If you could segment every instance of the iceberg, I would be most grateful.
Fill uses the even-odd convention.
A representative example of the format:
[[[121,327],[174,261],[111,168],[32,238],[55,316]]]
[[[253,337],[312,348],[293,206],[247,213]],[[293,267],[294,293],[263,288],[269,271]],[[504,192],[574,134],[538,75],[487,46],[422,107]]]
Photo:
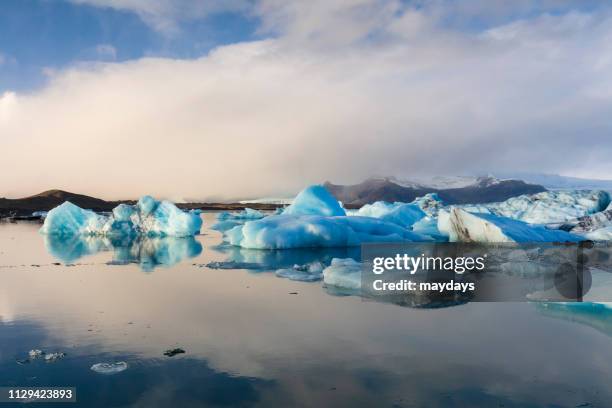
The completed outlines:
[[[259,219],[265,217],[265,214],[260,211],[250,208],[246,208],[242,211],[233,213],[225,211],[220,213],[217,217],[217,221],[232,220],[250,220]]]
[[[347,214],[338,200],[332,196],[326,188],[321,185],[314,185],[306,188],[300,192],[289,206],[285,208],[282,214],[289,215],[309,215],[332,216],[343,216]]]
[[[249,221],[226,232],[224,239],[231,245],[254,249],[274,249],[357,246],[365,242],[431,241],[431,238],[416,233],[392,223],[373,218],[354,216],[335,216],[331,217],[314,215],[295,216],[282,214],[270,216],[254,221]]]
[[[94,235],[100,233],[109,219],[92,211],[83,209],[67,201],[55,208],[49,211],[40,232],[44,234],[60,236],[87,235]]]
[[[548,191],[530,195],[524,195],[511,198],[503,202],[488,204],[480,206],[485,208],[492,213],[501,216],[520,220],[532,224],[547,224],[560,223],[605,210],[610,203],[610,196],[607,192],[598,190],[592,191]],[[467,211],[476,212],[472,210]]]
[[[450,242],[474,242],[493,243],[516,242],[577,242],[585,239],[583,237],[559,230],[550,230],[540,226],[534,226],[518,220],[491,214],[471,213],[459,208],[452,208],[447,222],[439,220],[438,224],[440,229],[448,229]]]
[[[63,236],[88,235],[113,236],[137,236],[162,237],[166,236],[185,237],[199,234],[202,224],[199,210],[183,211],[168,201],[158,201],[149,196],[143,196],[135,206],[121,204],[114,208],[111,215],[107,217],[88,210],[83,209],[69,202],[65,202],[48,213],[40,232],[47,235]]]
[[[331,265],[323,270],[323,280],[326,285],[338,288],[353,290],[361,290],[361,277],[362,273],[361,263],[358,262],[351,258],[343,259],[335,258],[331,260]]]

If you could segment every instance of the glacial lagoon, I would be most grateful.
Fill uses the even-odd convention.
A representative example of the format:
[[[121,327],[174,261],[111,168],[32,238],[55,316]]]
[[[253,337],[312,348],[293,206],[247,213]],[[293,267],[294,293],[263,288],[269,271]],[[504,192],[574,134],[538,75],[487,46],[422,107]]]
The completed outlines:
[[[442,308],[415,308],[369,301],[325,288],[322,282],[298,282],[276,276],[274,270],[316,261],[327,263],[333,258],[359,258],[359,248],[276,251],[247,250],[221,245],[221,233],[211,230],[217,214],[205,212],[202,234],[195,237],[114,241],[98,238],[57,241],[39,234],[40,223],[0,223],[0,385],[23,387],[75,386],[78,402],[69,406],[96,407],[238,406],[403,407],[602,407],[612,405],[612,365],[612,310],[600,305],[585,304],[569,307],[558,304],[508,303],[462,303]],[[28,360],[28,352],[33,349],[67,354],[56,361]],[[90,370],[95,363],[127,363],[127,368],[110,375]],[[175,348],[186,352],[168,357],[164,353]],[[43,406],[68,406],[50,403]]]

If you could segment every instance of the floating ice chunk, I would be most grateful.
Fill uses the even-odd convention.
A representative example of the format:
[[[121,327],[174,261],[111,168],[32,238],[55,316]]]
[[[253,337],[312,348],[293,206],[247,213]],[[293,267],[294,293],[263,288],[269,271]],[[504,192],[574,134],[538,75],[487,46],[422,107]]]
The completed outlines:
[[[110,375],[118,373],[124,371],[128,368],[128,364],[125,362],[116,362],[112,363],[99,363],[92,365],[90,369],[95,372],[101,374]]]
[[[331,265],[323,270],[323,278],[326,285],[353,290],[357,290],[361,289],[361,264],[351,258],[343,259],[335,258],[331,260]]]
[[[157,201],[148,195],[141,198],[135,206],[121,204],[114,209],[110,217],[106,217],[89,210],[84,210],[69,202],[64,203],[49,212],[40,231],[44,234],[64,237],[80,235],[127,236],[135,235],[184,237],[199,234],[202,222],[199,212],[194,210],[187,212],[180,209],[170,202],[166,201]]]
[[[210,228],[217,231],[224,232],[229,230],[238,225],[242,225],[244,222],[244,220],[222,220],[224,221],[219,221],[212,225]]]
[[[217,221],[230,220],[250,220],[259,219],[265,217],[265,214],[260,211],[253,209],[249,208],[245,208],[243,211],[234,213],[224,211],[220,213],[217,217]]]
[[[577,242],[584,239],[579,236],[575,235],[559,230],[550,230],[540,226],[533,226],[521,221],[489,214],[474,213],[470,213],[459,208],[452,208],[450,213],[449,222],[449,240],[452,242],[456,241],[461,242],[488,242],[492,243],[515,242]]]
[[[65,357],[66,355],[66,353],[61,352],[57,352],[55,353],[48,353],[44,355],[44,358],[45,362],[54,362],[59,360]]]
[[[336,217],[277,215],[254,221],[250,221],[241,226],[235,227],[227,232],[224,239],[232,245],[256,249],[273,249],[356,246],[366,242],[428,241],[432,239],[410,231],[395,224],[368,217],[340,216]]]
[[[199,234],[202,224],[202,220],[198,212],[191,211],[187,212],[180,209],[172,203],[168,201],[161,201],[152,211],[147,213],[143,210],[139,219],[140,225],[140,230],[145,234],[151,236],[171,236],[180,237],[191,236]],[[149,205],[148,199],[146,204]],[[138,205],[140,206],[140,200]]]
[[[302,265],[295,265],[291,268],[280,269],[276,271],[276,276],[291,279],[289,280],[309,282],[317,281],[322,279],[322,274],[324,267],[322,263],[318,262],[313,262],[313,263]]]
[[[51,234],[59,236],[86,235],[93,235],[101,232],[108,220],[107,218],[92,211],[83,209],[67,201],[50,211],[45,219],[44,224],[40,231],[45,234]]]
[[[283,214],[290,215],[311,215],[334,216],[341,216],[346,215],[345,211],[337,200],[330,194],[326,188],[321,185],[314,185],[306,188],[299,193],[294,200],[293,203],[284,209]]]

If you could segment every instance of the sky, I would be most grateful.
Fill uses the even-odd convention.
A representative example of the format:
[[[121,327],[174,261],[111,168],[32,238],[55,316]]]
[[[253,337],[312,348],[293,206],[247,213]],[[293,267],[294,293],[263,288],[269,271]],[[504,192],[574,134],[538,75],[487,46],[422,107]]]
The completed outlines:
[[[290,196],[308,184],[323,182],[355,183],[373,175],[412,177],[519,172],[541,172],[593,178],[612,178],[612,6],[607,2],[584,0],[310,0],[3,0],[0,11],[0,196],[20,197],[55,188],[111,199],[132,198],[145,194],[177,200],[227,200],[273,196]]]

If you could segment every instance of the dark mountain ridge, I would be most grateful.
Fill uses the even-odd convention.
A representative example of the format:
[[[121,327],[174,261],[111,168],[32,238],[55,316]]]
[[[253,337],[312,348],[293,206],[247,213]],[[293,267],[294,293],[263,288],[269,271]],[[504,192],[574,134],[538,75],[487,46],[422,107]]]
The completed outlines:
[[[23,217],[26,219],[38,217],[29,217],[33,212],[40,211],[48,211],[65,202],[68,201],[82,208],[92,210],[98,212],[105,212],[110,211],[118,205],[123,203],[132,205],[137,202],[134,200],[129,200],[109,201],[85,195],[55,189],[43,192],[32,196],[16,199],[0,198],[0,217]],[[247,207],[263,210],[273,210],[281,205],[263,203],[262,204],[256,203],[251,204],[229,203],[180,203],[176,206],[185,209],[222,210],[241,210]]]
[[[503,201],[509,198],[525,194],[531,194],[546,191],[544,187],[540,185],[526,183],[520,180],[500,180],[488,178],[483,178],[471,185],[457,188],[439,189],[423,185],[405,186],[400,185],[387,178],[366,179],[363,183],[352,185],[336,185],[326,181],[324,185],[338,200],[349,206],[360,206],[378,201],[399,202],[410,202],[429,193],[436,193],[446,204],[471,204]]]

